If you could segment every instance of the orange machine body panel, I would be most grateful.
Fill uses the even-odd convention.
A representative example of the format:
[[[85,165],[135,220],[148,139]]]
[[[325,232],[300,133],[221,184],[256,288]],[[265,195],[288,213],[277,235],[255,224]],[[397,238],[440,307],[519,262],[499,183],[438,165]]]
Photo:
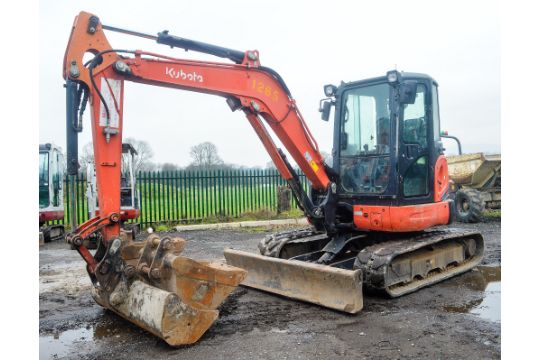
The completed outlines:
[[[444,202],[406,206],[393,206],[355,205],[353,206],[355,226],[362,230],[384,231],[391,232],[401,232],[420,231],[433,226],[448,224],[450,217],[450,207],[448,202]]]
[[[434,202],[440,202],[448,191],[449,187],[449,179],[447,159],[444,155],[440,155],[437,159],[434,170]]]

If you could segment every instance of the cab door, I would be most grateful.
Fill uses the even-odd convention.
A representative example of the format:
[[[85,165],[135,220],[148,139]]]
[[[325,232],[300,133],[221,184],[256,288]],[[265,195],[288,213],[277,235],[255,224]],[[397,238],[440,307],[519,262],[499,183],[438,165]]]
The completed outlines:
[[[49,189],[50,185],[49,174],[49,151],[40,151],[39,154],[39,208],[42,209],[49,207],[50,203],[50,193]]]
[[[408,205],[426,203],[430,203],[432,196],[432,171],[431,170],[434,166],[430,150],[432,147],[432,136],[428,136],[432,132],[431,119],[431,108],[429,105],[431,98],[427,84],[423,82],[418,82],[415,101],[413,104],[402,104],[400,111],[399,136],[399,158],[398,162],[399,172],[399,181],[401,204]]]
[[[51,206],[55,208],[63,208],[63,179],[64,167],[63,154],[59,150],[55,148],[50,153],[50,175],[49,173],[50,181]]]

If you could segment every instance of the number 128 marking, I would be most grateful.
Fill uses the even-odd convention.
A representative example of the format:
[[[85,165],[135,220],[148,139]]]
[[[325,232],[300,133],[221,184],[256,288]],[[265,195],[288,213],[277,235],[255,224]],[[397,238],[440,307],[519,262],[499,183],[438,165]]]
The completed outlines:
[[[278,99],[278,91],[269,86],[265,85],[265,83],[256,79],[252,79],[252,88],[258,92],[265,95],[265,96],[270,97],[273,101],[277,101]]]

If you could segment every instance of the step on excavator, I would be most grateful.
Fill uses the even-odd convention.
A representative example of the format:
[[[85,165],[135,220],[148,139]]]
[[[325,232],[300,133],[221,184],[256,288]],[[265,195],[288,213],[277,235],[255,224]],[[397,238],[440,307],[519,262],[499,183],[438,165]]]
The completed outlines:
[[[93,284],[93,296],[98,303],[174,345],[196,342],[218,316],[217,306],[240,284],[349,313],[358,313],[363,307],[363,288],[385,293],[391,297],[401,296],[471,269],[482,260],[484,246],[482,236],[479,232],[435,227],[451,223],[455,212],[453,202],[448,196],[448,169],[440,139],[437,82],[427,75],[394,71],[373,79],[324,86],[325,99],[319,102],[323,120],[328,120],[334,108],[333,166],[326,164],[288,87],[276,71],[261,65],[258,50],[239,51],[174,36],[164,31],[155,36],[102,24],[97,16],[82,11],[75,19],[65,55],[63,73],[66,84],[68,174],[77,171],[77,125],[89,101],[100,212],[65,238],[82,256]],[[145,242],[135,242],[120,230],[120,163],[123,122],[124,81],[222,96],[232,111],[243,112],[291,190],[311,225],[308,229],[281,232],[267,237],[259,244],[260,255],[225,248],[226,264],[194,260],[180,255],[186,243],[183,239],[151,235]],[[146,51],[112,48],[104,31],[112,31],[156,41],[167,46],[213,55],[227,60],[216,62],[181,59]],[[269,136],[270,128],[311,183],[309,191],[301,186],[298,175],[284,153]],[[84,239],[97,230],[101,232],[100,243],[94,255],[84,245]],[[88,60],[82,60],[87,52],[94,56]]]

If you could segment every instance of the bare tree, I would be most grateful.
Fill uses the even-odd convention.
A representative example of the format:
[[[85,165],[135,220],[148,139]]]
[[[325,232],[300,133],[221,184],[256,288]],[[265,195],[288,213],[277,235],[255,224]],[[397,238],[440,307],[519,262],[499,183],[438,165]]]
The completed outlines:
[[[190,155],[194,161],[190,165],[190,167],[205,169],[215,168],[224,164],[223,160],[219,157],[218,153],[217,148],[213,143],[209,142],[204,142],[199,144],[192,147],[191,146]]]
[[[145,141],[141,140],[137,140],[133,138],[126,138],[122,141],[125,143],[130,143],[135,149],[137,153],[134,158],[133,169],[136,174],[140,171],[150,171],[155,170],[156,166],[151,160],[154,154],[152,149],[149,144]]]
[[[181,170],[181,167],[179,165],[171,163],[164,163],[160,165],[160,170],[163,171],[176,171]]]
[[[79,156],[79,163],[80,167],[79,169],[80,173],[86,174],[87,169],[89,165],[92,165],[92,167],[94,163],[93,144],[90,142],[83,146],[81,153]]]
[[[151,171],[156,169],[156,165],[151,160],[153,157],[153,152],[149,144],[145,141],[137,140],[133,138],[127,138],[123,139],[123,143],[130,143],[135,149],[137,153],[134,157],[133,165],[133,169],[136,175],[140,171]],[[80,172],[86,173],[89,164],[94,164],[94,159],[93,146],[92,141],[83,146],[82,151],[79,157]],[[122,166],[127,170],[126,164],[123,163]]]

